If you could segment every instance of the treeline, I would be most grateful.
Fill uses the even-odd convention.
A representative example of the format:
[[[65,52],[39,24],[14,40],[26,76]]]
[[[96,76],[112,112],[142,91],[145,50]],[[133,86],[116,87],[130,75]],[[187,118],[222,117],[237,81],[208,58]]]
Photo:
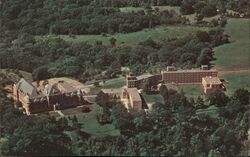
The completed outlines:
[[[116,33],[125,33],[138,31],[144,28],[150,28],[164,24],[168,25],[179,24],[185,24],[186,20],[172,11],[164,11],[154,10],[150,7],[146,9],[146,12],[124,13],[120,12],[119,8],[102,6],[98,6],[98,2],[92,1],[90,3],[84,1],[54,0],[44,0],[31,2],[28,0],[12,0],[8,1],[4,1],[1,5],[1,24],[7,30],[14,30],[19,32],[28,33],[36,35],[53,34],[98,34],[107,33],[111,34]]]
[[[184,24],[188,21],[173,11],[159,11],[159,9],[152,9],[152,5],[175,5],[180,6],[180,10],[182,14],[191,14],[196,13],[202,16],[212,16],[218,13],[217,8],[220,13],[224,13],[228,8],[235,8],[232,10],[237,10],[243,13],[249,11],[246,9],[249,4],[248,0],[236,1],[233,0],[223,1],[218,0],[210,3],[203,1],[192,0],[192,1],[184,0],[186,1],[174,0],[123,0],[85,0],[43,0],[30,2],[30,0],[6,0],[1,3],[0,11],[1,27],[3,27],[7,30],[13,30],[24,33],[28,33],[36,35],[53,34],[98,34],[107,33],[111,34],[116,33],[125,33],[138,31],[144,28],[151,28],[160,25]],[[145,11],[131,12],[122,13],[118,8],[125,6],[144,7]]]
[[[150,38],[133,46],[128,46],[124,45],[116,46],[116,40],[113,38],[110,39],[110,45],[105,45],[98,41],[94,45],[87,42],[67,42],[59,38],[55,38],[37,39],[33,36],[28,34],[21,34],[15,39],[0,45],[0,68],[17,69],[32,72],[37,76],[36,79],[44,79],[47,77],[70,76],[78,78],[83,81],[94,79],[100,79],[104,77],[108,78],[111,77],[112,71],[122,66],[130,67],[135,74],[140,74],[159,65],[163,68],[169,65],[173,65],[185,68],[198,67],[203,64],[209,64],[212,59],[213,61],[213,52],[211,48],[229,41],[220,28],[216,28],[209,31],[210,32],[199,31],[193,35],[184,38],[158,41],[155,41]],[[102,71],[108,71],[107,75],[102,75]]]

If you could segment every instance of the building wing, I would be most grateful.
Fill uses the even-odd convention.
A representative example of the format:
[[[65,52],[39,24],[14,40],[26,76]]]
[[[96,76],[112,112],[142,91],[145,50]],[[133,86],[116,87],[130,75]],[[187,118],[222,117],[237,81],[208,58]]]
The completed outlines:
[[[31,97],[35,97],[37,96],[37,92],[35,87],[33,85],[22,78],[17,84],[16,86],[17,90],[19,90],[27,94]]]

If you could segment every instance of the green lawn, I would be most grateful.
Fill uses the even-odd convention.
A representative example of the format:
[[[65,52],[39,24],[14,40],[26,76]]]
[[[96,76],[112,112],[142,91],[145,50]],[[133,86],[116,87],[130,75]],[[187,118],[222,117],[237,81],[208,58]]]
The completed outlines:
[[[225,79],[227,82],[223,84],[225,85],[227,90],[226,93],[226,94],[231,95],[235,92],[234,91],[240,88],[244,88],[250,90],[250,73],[226,73],[228,74],[219,75],[219,77]]]
[[[206,27],[202,27],[186,26],[177,25],[175,26],[161,26],[151,29],[145,29],[141,31],[130,33],[124,34],[118,33],[114,35],[108,35],[107,37],[100,35],[77,35],[74,37],[70,37],[69,35],[65,35],[49,36],[50,37],[53,38],[59,37],[67,41],[74,42],[88,41],[90,43],[94,43],[97,41],[101,41],[106,45],[110,45],[110,41],[109,40],[113,37],[117,39],[117,45],[125,44],[126,45],[133,45],[150,37],[155,40],[168,39],[176,38],[180,38],[189,35],[190,33],[194,33],[198,31],[199,30],[207,31],[210,29]],[[37,36],[38,40],[40,38],[49,38],[46,36]]]
[[[66,111],[62,111],[66,116],[68,115],[72,115],[70,116],[76,115],[79,123],[83,125],[82,126],[81,130],[92,135],[93,136],[116,136],[120,135],[120,131],[116,129],[115,128],[112,124],[100,125],[97,120],[97,117],[95,117],[99,114],[97,113],[101,113],[101,109],[98,105],[94,104],[92,105],[93,109],[91,112],[87,113],[77,112],[73,114],[70,114],[70,113]],[[69,134],[71,135],[71,133],[70,132]],[[73,132],[72,133],[73,134],[74,134]]]
[[[125,78],[123,77],[119,78],[115,78],[115,79],[108,80],[103,84],[102,88],[120,88],[124,86],[125,86]]]
[[[249,25],[250,27],[249,20],[247,19],[228,19],[228,24],[226,25],[225,32],[226,34],[230,35],[231,39],[229,40],[233,41],[231,43],[220,46],[214,49],[215,51],[215,58],[218,58],[217,59],[214,63],[219,67],[235,67],[233,68],[240,67],[245,67],[250,65],[250,41],[249,36],[250,32]]]
[[[203,89],[201,84],[185,84],[181,85],[178,85],[179,92],[180,90],[181,92],[181,88],[187,97],[192,97],[197,98],[199,96],[203,96],[201,97],[205,96],[203,94]]]
[[[149,95],[147,94],[143,94],[144,100],[145,98],[146,103],[154,103],[159,102],[160,103],[164,103],[163,97],[159,94],[153,94]]]

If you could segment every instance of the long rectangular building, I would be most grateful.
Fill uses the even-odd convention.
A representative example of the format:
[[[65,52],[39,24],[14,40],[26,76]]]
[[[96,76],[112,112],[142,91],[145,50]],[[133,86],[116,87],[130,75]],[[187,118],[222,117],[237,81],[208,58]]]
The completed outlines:
[[[152,86],[156,85],[159,83],[174,83],[181,84],[198,83],[202,84],[202,78],[205,77],[217,77],[218,73],[218,71],[216,70],[209,70],[208,67],[203,65],[200,69],[180,70],[175,70],[175,68],[173,67],[167,67],[167,71],[163,71],[159,74],[151,75],[153,74],[144,74],[140,76],[137,77],[133,76],[127,76],[126,84],[128,88],[142,88],[143,84],[146,82],[147,82]]]
[[[218,73],[218,71],[214,70],[180,70],[176,71],[163,71],[162,74],[162,81],[165,83],[196,83],[200,83],[202,82],[202,78],[205,77],[211,76],[212,77],[217,77]]]

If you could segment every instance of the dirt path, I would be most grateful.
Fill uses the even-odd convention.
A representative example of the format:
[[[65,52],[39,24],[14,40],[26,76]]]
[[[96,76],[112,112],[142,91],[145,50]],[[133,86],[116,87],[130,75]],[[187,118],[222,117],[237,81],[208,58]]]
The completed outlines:
[[[223,68],[221,67],[215,67],[211,69],[215,69],[218,70],[219,74],[234,73],[250,73],[250,67],[234,67],[236,68],[232,67]]]

